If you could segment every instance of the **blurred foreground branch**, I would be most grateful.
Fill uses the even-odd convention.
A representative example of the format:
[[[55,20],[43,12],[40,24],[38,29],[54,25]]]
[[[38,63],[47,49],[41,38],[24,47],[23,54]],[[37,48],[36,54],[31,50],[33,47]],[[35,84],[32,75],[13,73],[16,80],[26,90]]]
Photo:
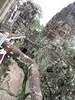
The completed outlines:
[[[8,45],[9,47],[8,55],[9,54],[10,56],[12,51],[12,56],[16,57],[14,58],[21,57],[23,60],[24,61],[30,64],[30,69],[29,73],[31,76],[31,85],[30,83],[31,91],[31,100],[42,100],[42,96],[41,92],[40,85],[39,73],[37,65],[35,61],[23,53],[15,46],[6,41],[5,40],[4,45]]]

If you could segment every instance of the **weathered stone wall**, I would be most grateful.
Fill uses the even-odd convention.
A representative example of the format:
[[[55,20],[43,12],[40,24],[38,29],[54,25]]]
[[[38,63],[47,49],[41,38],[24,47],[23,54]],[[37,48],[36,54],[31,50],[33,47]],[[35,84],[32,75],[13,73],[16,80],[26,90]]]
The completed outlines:
[[[74,67],[74,62],[72,59],[72,56],[74,55],[69,56],[68,54],[66,57],[65,51],[70,48],[67,46],[67,42],[68,44],[71,42],[69,42],[72,37],[73,40],[72,36],[75,37],[75,3],[71,4],[66,7],[54,16],[47,24],[44,30],[43,31],[44,37],[45,37],[43,41],[43,45],[46,45],[41,49],[39,50],[36,57],[37,59],[37,61],[40,67],[41,83],[42,91],[43,95],[43,99],[46,100],[63,100],[68,98],[70,100],[71,98],[71,100],[75,99],[74,92],[74,85],[75,87],[74,77],[75,73],[74,75],[75,69],[74,71],[75,65]],[[70,58],[71,56],[71,60]],[[70,61],[72,60],[72,62]]]
[[[9,9],[14,2],[15,1],[17,0],[0,0],[0,24],[2,20],[3,20]]]
[[[8,74],[4,79],[1,83],[0,81],[0,100],[6,100],[4,99],[9,100],[17,100],[16,96],[20,93],[22,89],[22,85],[24,77],[24,74],[22,69],[14,62],[13,64],[8,66],[9,70],[8,72],[4,72],[3,75],[4,77],[4,74],[8,73],[6,74]],[[1,66],[4,67],[6,66]],[[0,78],[2,77],[1,75]]]

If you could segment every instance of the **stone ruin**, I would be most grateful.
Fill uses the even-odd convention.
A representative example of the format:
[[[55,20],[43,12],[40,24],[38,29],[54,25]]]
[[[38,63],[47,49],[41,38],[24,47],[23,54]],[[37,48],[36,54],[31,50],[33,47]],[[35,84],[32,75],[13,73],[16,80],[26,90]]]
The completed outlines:
[[[0,32],[3,33],[7,31],[7,33],[8,31],[10,35],[14,34],[18,34],[26,36],[25,35],[25,34],[28,30],[28,27],[29,25],[32,21],[36,15],[37,12],[38,14],[38,10],[36,6],[32,3],[28,1],[23,3],[22,6],[18,0],[2,0],[2,1],[0,0],[1,4],[0,2]],[[4,60],[2,65],[0,66],[2,70],[0,72],[0,100],[17,100],[17,97],[22,90],[22,85],[24,78],[24,73],[22,69],[11,59],[12,64],[11,65],[9,60],[6,59],[9,59],[7,55]],[[14,43],[17,47],[17,43],[18,44],[20,43],[21,45],[21,41],[23,44],[24,40],[25,39],[19,38],[11,38],[13,39],[9,42],[13,43],[11,42],[16,42]]]

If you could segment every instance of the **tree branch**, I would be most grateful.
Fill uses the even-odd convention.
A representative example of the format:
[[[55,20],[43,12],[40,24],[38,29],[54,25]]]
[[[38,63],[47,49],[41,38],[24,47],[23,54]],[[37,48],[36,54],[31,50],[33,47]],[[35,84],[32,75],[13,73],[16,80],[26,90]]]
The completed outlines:
[[[40,86],[40,81],[38,68],[36,62],[32,59],[23,53],[18,49],[17,48],[17,47],[13,45],[6,41],[5,40],[4,45],[8,45],[9,46],[9,50],[8,53],[10,54],[11,51],[13,54],[12,56],[15,56],[17,59],[17,56],[19,56],[25,61],[30,64],[31,64],[30,68],[30,72],[29,70],[31,77],[31,86],[30,84],[31,88],[31,100],[42,100],[42,96]]]

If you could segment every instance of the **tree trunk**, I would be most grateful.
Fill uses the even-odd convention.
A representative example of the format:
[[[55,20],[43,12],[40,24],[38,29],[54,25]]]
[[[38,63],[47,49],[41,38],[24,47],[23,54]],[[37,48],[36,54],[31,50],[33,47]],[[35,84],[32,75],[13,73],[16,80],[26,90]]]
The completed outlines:
[[[42,100],[42,97],[40,87],[40,80],[39,75],[38,68],[36,64],[37,63],[33,63],[32,65],[31,63],[30,69],[31,81],[32,79],[31,84],[31,100]]]
[[[40,86],[40,80],[38,68],[36,62],[32,59],[23,53],[18,49],[17,48],[16,46],[10,44],[9,42],[5,41],[4,44],[9,46],[9,51],[8,52],[10,56],[10,52],[14,53],[11,55],[14,56],[17,58],[19,55],[25,62],[26,60],[26,62],[31,64],[30,67],[30,71],[29,72],[31,76],[31,86],[30,84],[31,88],[31,100],[42,100],[42,96]]]

